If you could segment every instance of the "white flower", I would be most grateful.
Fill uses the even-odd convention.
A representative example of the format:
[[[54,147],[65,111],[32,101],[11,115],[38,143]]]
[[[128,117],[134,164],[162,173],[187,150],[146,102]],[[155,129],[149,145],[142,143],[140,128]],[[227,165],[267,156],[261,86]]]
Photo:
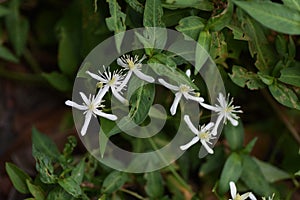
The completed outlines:
[[[210,148],[208,144],[211,144],[210,140],[215,138],[210,134],[210,130],[213,128],[214,124],[215,123],[211,122],[205,126],[206,125],[204,125],[200,127],[199,125],[199,130],[196,128],[195,128],[190,119],[188,115],[186,115],[185,114],[184,119],[189,128],[196,136],[188,143],[184,145],[180,146],[181,151],[182,150],[186,150],[187,149],[196,143],[200,140],[201,144],[204,146],[208,153],[212,154],[214,153],[212,149]]]
[[[114,96],[121,102],[125,104],[129,103],[128,102],[120,93],[122,93],[120,87],[124,79],[124,75],[121,74],[122,71],[116,71],[110,72],[110,68],[108,66],[107,70],[104,65],[103,68],[104,70],[102,74],[100,71],[98,71],[100,75],[97,75],[88,71],[85,72],[90,75],[93,78],[99,81],[100,82],[96,85],[101,88],[101,89],[97,95],[97,98],[102,99],[109,89],[110,88]],[[104,83],[104,87],[103,85]]]
[[[248,197],[252,200],[256,200],[256,197],[250,192],[244,193],[246,194],[240,195],[241,194],[237,193],[237,189],[235,183],[231,181],[229,184],[230,186],[230,190],[231,198],[233,198],[228,200],[244,200],[248,198]]]
[[[262,200],[273,200],[273,199],[275,195],[273,192],[272,198],[270,195],[268,198],[264,197],[262,197]]]
[[[144,56],[139,60],[137,55],[134,56],[134,58],[129,56],[130,55],[123,55],[123,56],[117,59],[117,63],[126,70],[128,70],[126,77],[123,82],[119,89],[121,89],[127,84],[133,72],[138,78],[151,83],[155,81],[156,80],[152,77],[145,74],[141,72],[142,62],[146,57]]]
[[[192,100],[196,101],[200,103],[204,101],[205,100],[201,97],[197,97],[196,94],[193,89],[189,86],[185,84],[180,84],[179,86],[175,86],[168,83],[164,80],[162,79],[158,79],[158,80],[162,85],[171,90],[178,91],[175,93],[175,97],[172,105],[170,109],[171,114],[174,115],[176,114],[176,111],[180,100],[183,95],[187,100]]]
[[[84,112],[82,113],[86,116],[85,117],[84,123],[81,130],[81,135],[83,136],[85,135],[92,116],[96,117],[96,115],[106,118],[110,120],[116,120],[117,118],[117,116],[110,114],[105,113],[98,109],[104,108],[103,107],[105,106],[101,104],[101,99],[98,98],[93,95],[92,97],[90,94],[88,99],[85,94],[81,92],[79,94],[83,100],[83,104],[81,105],[78,104],[72,101],[68,100],[64,103],[67,105],[75,108],[79,110],[83,110]]]
[[[213,135],[216,135],[218,127],[222,120],[225,125],[227,122],[227,120],[229,120],[233,126],[237,126],[239,117],[235,114],[238,113],[242,113],[242,110],[236,110],[240,108],[240,106],[236,106],[232,105],[233,101],[233,97],[229,102],[229,93],[226,99],[222,93],[219,93],[219,97],[217,99],[219,104],[217,104],[214,106],[209,105],[204,103],[200,103],[200,105],[207,109],[211,110],[217,113],[218,113],[218,117],[216,121],[215,126],[212,132]]]

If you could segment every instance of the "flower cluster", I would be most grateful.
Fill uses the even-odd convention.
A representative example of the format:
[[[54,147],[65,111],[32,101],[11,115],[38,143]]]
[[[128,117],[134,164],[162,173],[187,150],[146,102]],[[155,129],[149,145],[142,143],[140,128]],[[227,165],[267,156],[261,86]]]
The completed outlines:
[[[116,115],[104,113],[101,109],[104,107],[103,102],[103,98],[107,92],[111,90],[113,96],[119,101],[124,104],[128,104],[128,100],[122,96],[124,90],[126,90],[126,87],[132,75],[134,75],[142,80],[152,83],[156,80],[152,77],[141,72],[142,65],[142,61],[147,57],[143,56],[140,60],[138,56],[132,57],[128,55],[124,55],[117,59],[117,64],[122,67],[122,69],[111,72],[109,67],[103,66],[103,70],[98,72],[97,74],[89,71],[85,71],[90,77],[98,81],[96,85],[99,89],[95,97],[90,94],[89,99],[81,91],[80,94],[83,100],[83,105],[80,105],[72,101],[66,101],[66,105],[71,106],[79,110],[84,110],[85,119],[81,131],[83,137],[86,133],[92,116],[96,117],[96,115],[111,120],[118,120]],[[190,86],[186,84],[180,83],[176,85],[171,84],[159,77],[158,82],[165,87],[175,92],[175,97],[170,108],[171,115],[175,115],[181,98],[185,98],[187,100],[196,102],[204,108],[210,110],[218,115],[216,122],[211,122],[206,125],[199,125],[199,128],[196,128],[191,121],[188,115],[184,115],[184,120],[189,128],[196,136],[187,144],[180,146],[180,150],[186,150],[199,141],[200,141],[209,154],[213,154],[214,150],[210,147],[212,144],[212,140],[216,138],[218,128],[221,123],[227,123],[228,120],[232,125],[237,126],[238,124],[238,118],[237,113],[241,113],[240,107],[232,105],[233,99],[229,100],[229,94],[226,98],[221,92],[217,99],[218,103],[215,106],[205,103],[203,98]],[[190,77],[191,72],[188,70],[185,74]]]

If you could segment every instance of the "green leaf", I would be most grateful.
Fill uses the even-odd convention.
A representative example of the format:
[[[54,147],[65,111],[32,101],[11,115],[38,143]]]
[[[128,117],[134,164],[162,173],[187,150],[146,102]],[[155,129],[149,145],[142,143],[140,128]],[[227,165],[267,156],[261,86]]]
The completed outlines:
[[[206,162],[202,164],[200,169],[199,172],[199,176],[202,177],[207,175],[212,172],[216,171],[218,169],[223,167],[224,166],[225,158],[225,154],[223,148],[217,147],[215,148],[214,149],[214,153],[213,155],[209,155],[205,158],[207,158]]]
[[[170,9],[174,9],[189,8],[195,8],[201,10],[208,11],[212,11],[214,7],[213,6],[212,2],[211,2],[207,0],[175,0],[177,1],[171,0],[165,0],[163,4],[163,7]]]
[[[181,32],[194,39],[195,40],[197,40],[200,33],[200,31],[202,31],[204,29],[205,25],[203,22],[204,20],[201,18],[197,16],[190,16],[184,18],[179,21],[179,25],[175,27],[176,29],[177,30]]]
[[[58,180],[58,183],[63,189],[74,197],[79,197],[82,193],[82,191],[79,184],[72,178],[74,177],[66,177],[68,178]]]
[[[297,0],[282,0],[285,6],[289,7],[298,11],[300,11],[300,2]]]
[[[254,147],[257,140],[257,137],[256,137],[250,141],[243,150],[244,153],[246,154],[250,154],[253,148]]]
[[[128,182],[128,175],[126,173],[118,171],[113,171],[105,178],[102,187],[102,192],[105,193],[112,193],[120,188],[124,185],[127,180]]]
[[[11,181],[12,181],[14,188],[21,193],[26,194],[30,193],[29,192],[26,182],[26,180],[30,180],[31,182],[31,179],[28,174],[27,174],[22,170],[15,165],[7,162],[5,165],[5,167],[6,171],[9,176]]]
[[[163,11],[161,3],[161,0],[147,0],[145,6],[144,14],[143,25],[146,27],[163,27],[165,26],[162,19],[163,15]]]
[[[75,181],[79,186],[82,183],[85,169],[85,161],[83,160],[81,160],[72,171],[71,176]]]
[[[286,85],[280,83],[274,82],[273,84],[269,86],[269,89],[274,98],[280,103],[288,107],[300,110],[300,103],[298,98],[294,91],[286,86]]]
[[[0,58],[5,59],[5,60],[17,63],[19,61],[17,57],[12,53],[11,52],[10,50],[5,47],[1,45],[0,48]]]
[[[239,120],[239,122],[238,126],[234,126],[230,123],[227,123],[224,127],[224,133],[227,141],[231,149],[234,151],[240,150],[243,146],[244,138],[244,130],[243,125],[241,120]]]
[[[228,1],[228,4],[226,8],[219,14],[210,18],[207,23],[207,28],[212,31],[219,31],[223,29],[225,27],[231,22],[233,13],[233,5],[232,1]]]
[[[300,176],[300,169],[299,171],[295,173],[295,176]]]
[[[145,174],[145,176],[144,176],[147,182],[146,183],[145,190],[149,197],[153,198],[158,199],[163,196],[164,192],[163,180],[161,175],[159,171],[154,171],[156,172],[150,172]]]
[[[32,184],[30,180],[28,178],[26,181],[28,188],[30,192],[34,198],[36,200],[44,200],[45,198],[45,193],[41,187],[37,185]]]
[[[237,85],[241,87],[245,87],[246,86],[251,90],[255,90],[266,87],[265,86],[264,83],[261,81],[257,74],[247,71],[247,69],[243,68],[244,67],[234,65],[232,68],[232,74],[229,74],[229,76],[233,82]]]
[[[209,56],[208,52],[210,52],[211,41],[212,39],[210,32],[206,30],[202,31],[201,31],[199,35],[198,42],[200,45],[200,47],[196,46],[196,56],[197,54],[195,61],[195,69],[194,74],[196,75],[200,70],[207,60],[208,58],[209,60]]]
[[[219,193],[223,195],[224,194],[229,190],[229,182],[231,181],[236,182],[239,178],[242,172],[242,160],[240,156],[236,153],[231,153],[231,154],[226,161],[223,169],[221,175],[218,189]]]
[[[60,38],[58,50],[58,63],[59,67],[63,74],[67,75],[71,77],[74,76],[74,75],[78,68],[79,57],[77,49],[75,45],[74,44],[74,39],[72,36],[72,32],[70,33],[65,26],[60,26],[60,34],[59,32]]]
[[[109,5],[109,10],[111,17],[107,18],[106,19],[106,23],[109,30],[114,32],[116,34],[123,32],[126,30],[126,23],[125,25],[126,14],[124,14],[121,10],[121,8],[118,3],[117,0],[107,0],[107,1]],[[120,34],[116,37],[116,46],[118,51],[120,51],[122,40],[124,35]]]
[[[275,79],[274,77],[270,76],[260,72],[257,73],[257,74],[264,84],[265,82],[266,85],[270,85],[274,83]]]
[[[281,75],[278,80],[280,80],[282,82],[299,87],[300,87],[300,67],[288,67],[290,68],[285,68],[280,71]]]
[[[259,2],[252,1],[252,2],[234,0],[234,3],[241,8],[256,20],[265,26],[276,31],[281,32],[287,34],[300,34],[300,12],[296,10],[292,9],[281,4],[271,2],[267,1]]]
[[[26,44],[29,28],[29,24],[28,20],[21,17],[19,12],[20,4],[20,0],[10,0],[9,3],[10,14],[6,15],[5,21],[9,39],[11,42],[13,46],[17,56],[21,56],[23,54]]]
[[[42,76],[55,88],[60,91],[65,92],[71,90],[72,86],[72,85],[69,79],[65,75],[58,72],[53,72],[49,73],[42,73]]]
[[[42,153],[54,160],[56,160],[59,158],[60,154],[58,149],[54,142],[48,137],[45,135],[41,133],[34,127],[32,129],[32,144],[37,151]]]
[[[50,191],[47,196],[46,200],[65,200],[65,199],[69,200],[73,200],[76,198],[74,198],[62,188],[59,186],[57,186],[50,190]]]
[[[271,70],[276,62],[277,58],[273,47],[268,41],[265,34],[264,29],[255,21],[249,17],[244,15],[238,10],[240,14],[241,15],[238,15],[240,19],[242,24],[242,28],[246,35],[247,40],[248,38],[249,50],[250,51],[252,58],[256,56],[256,60],[255,65],[260,71],[265,73],[266,74],[270,73]]]
[[[268,183],[264,177],[264,176],[256,162],[250,156],[246,155],[245,155],[243,157],[243,167],[242,165],[243,170],[241,176],[241,180],[255,193],[261,196],[270,196],[273,194],[273,190]]]
[[[282,180],[289,179],[291,178],[290,174],[266,162],[261,161],[255,158],[253,158],[253,159],[259,167],[266,180],[271,183]]]
[[[6,16],[6,15],[10,14],[11,11],[7,8],[1,5],[0,6],[0,17]]]

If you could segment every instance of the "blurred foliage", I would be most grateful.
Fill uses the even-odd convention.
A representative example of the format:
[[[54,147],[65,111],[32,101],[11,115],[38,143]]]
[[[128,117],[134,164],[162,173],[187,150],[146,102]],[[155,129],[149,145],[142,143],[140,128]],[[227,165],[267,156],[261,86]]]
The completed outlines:
[[[274,199],[291,199],[294,192],[299,190],[300,158],[299,152],[300,68],[300,3],[296,0],[284,0],[280,1],[260,0],[129,0],[122,1],[112,0],[74,0],[66,1],[44,0],[10,0],[0,4],[0,59],[0,77],[54,88],[66,95],[70,95],[77,70],[85,57],[96,45],[110,36],[136,27],[165,27],[179,31],[199,42],[213,58],[223,76],[227,90],[236,96],[245,113],[242,119],[246,120],[237,127],[226,124],[223,135],[215,148],[215,153],[201,160],[198,159],[198,147],[193,147],[178,160],[168,167],[159,171],[142,174],[129,174],[112,170],[101,164],[89,154],[76,156],[73,152],[76,145],[76,138],[70,137],[62,153],[49,138],[33,129],[32,138],[32,153],[36,161],[37,176],[30,177],[13,163],[6,163],[6,170],[15,188],[21,193],[30,195],[30,199],[101,199],[205,199],[213,191],[216,198],[225,199],[229,189],[229,181],[235,181],[242,191],[251,191],[258,196],[271,196],[275,193]],[[177,73],[173,79],[180,79],[201,88],[196,75],[191,75],[195,83],[190,83],[183,74],[188,65],[181,60],[163,52],[145,48],[145,52],[149,58],[148,63],[157,62],[164,64],[165,68],[152,68],[158,74],[168,74],[169,70]],[[166,144],[166,140],[173,137],[171,133],[176,127],[175,118],[165,134],[153,139],[161,144]],[[135,97],[141,101],[147,95],[151,97],[151,106],[155,89],[150,85],[139,88],[145,94]],[[141,115],[130,116],[138,125],[144,122],[149,108],[145,109],[135,108]],[[137,149],[145,149],[148,145],[142,145],[136,141],[132,142],[132,146]],[[262,135],[267,135],[265,143],[258,144]],[[110,130],[109,137],[121,132],[119,130]],[[169,104],[168,99],[157,94],[159,98],[164,100],[163,104]],[[26,69],[14,70],[17,64],[21,65]],[[122,44],[122,37],[118,37],[117,48]],[[255,132],[256,139],[245,138]],[[251,153],[258,147],[258,153]],[[108,127],[114,126],[104,121]],[[267,155],[257,159],[257,155]],[[127,141],[126,136],[120,136]]]

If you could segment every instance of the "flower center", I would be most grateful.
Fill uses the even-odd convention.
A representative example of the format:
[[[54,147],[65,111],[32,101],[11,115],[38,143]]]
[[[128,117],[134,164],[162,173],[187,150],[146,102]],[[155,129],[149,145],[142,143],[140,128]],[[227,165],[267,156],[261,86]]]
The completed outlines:
[[[235,200],[243,200],[241,196],[240,196],[238,193],[234,199]]]
[[[114,76],[110,79],[112,80],[109,80],[108,85],[112,86],[113,85],[114,85],[117,80],[117,78],[118,77]]]
[[[136,67],[135,66],[134,62],[130,59],[125,60],[127,61],[129,69],[132,70]]]
[[[88,110],[93,111],[95,108],[94,104],[92,103],[88,105]]]
[[[198,137],[202,140],[207,140],[211,137],[210,136],[208,132],[200,132],[200,133]]]
[[[180,92],[182,93],[186,93],[190,91],[191,91],[189,86],[185,85],[181,85],[179,89]]]
[[[97,88],[102,88],[103,87],[103,83],[102,82],[98,82],[96,85]]]

